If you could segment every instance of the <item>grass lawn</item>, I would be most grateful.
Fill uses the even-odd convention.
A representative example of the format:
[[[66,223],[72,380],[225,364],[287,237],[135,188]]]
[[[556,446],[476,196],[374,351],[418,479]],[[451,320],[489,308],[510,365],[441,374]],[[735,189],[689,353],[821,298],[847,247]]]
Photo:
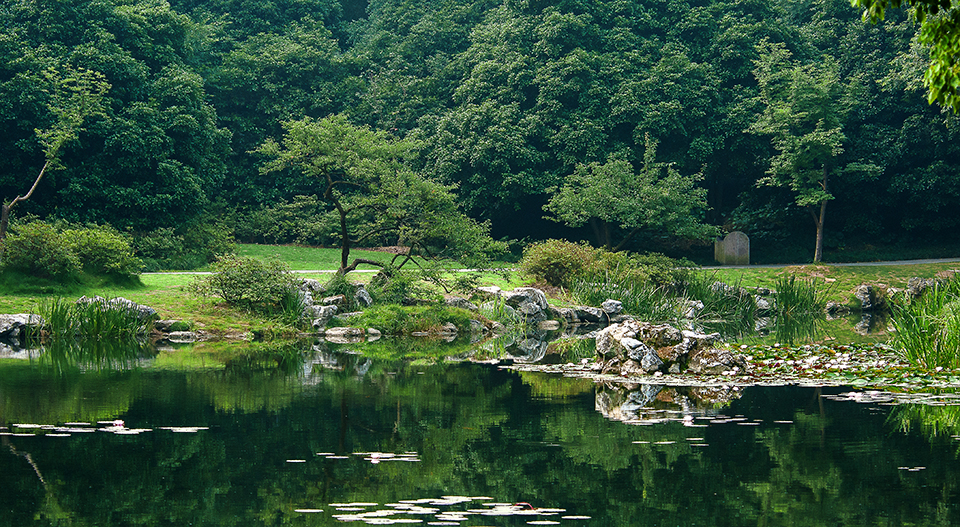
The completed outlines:
[[[341,249],[307,247],[288,245],[275,246],[271,245],[237,244],[237,255],[268,259],[277,259],[286,263],[293,270],[337,270],[340,266]],[[390,253],[374,251],[352,249],[350,253],[350,261],[356,258],[361,258],[386,263],[390,262],[394,255]],[[360,268],[373,268],[371,265]]]
[[[827,264],[790,266],[779,268],[765,268],[708,269],[701,272],[714,274],[717,279],[729,284],[738,284],[748,287],[760,286],[774,288],[778,277],[794,275],[822,281],[831,288],[827,300],[843,303],[852,303],[854,288],[865,283],[900,288],[906,288],[908,280],[913,277],[930,278],[960,270],[960,262],[927,264],[878,266],[836,266]]]

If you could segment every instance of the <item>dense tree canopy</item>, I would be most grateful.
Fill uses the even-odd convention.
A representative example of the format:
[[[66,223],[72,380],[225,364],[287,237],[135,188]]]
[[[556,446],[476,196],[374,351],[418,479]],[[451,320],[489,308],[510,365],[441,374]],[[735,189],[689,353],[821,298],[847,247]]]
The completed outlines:
[[[956,25],[956,5],[924,0],[909,3],[922,18],[920,26],[891,0],[836,0],[765,2],[758,0],[596,0],[552,3],[504,0],[286,0],[269,3],[133,0],[63,1],[31,0],[0,5],[0,156],[0,197],[23,195],[46,158],[36,130],[48,130],[57,120],[41,73],[50,69],[97,72],[111,88],[103,97],[103,112],[90,118],[59,154],[63,169],[44,176],[31,200],[17,206],[17,213],[105,223],[138,231],[177,226],[211,213],[237,223],[254,212],[325,192],[318,179],[296,170],[261,171],[257,146],[288,133],[282,124],[337,115],[350,124],[411,142],[409,169],[445,187],[474,219],[490,221],[497,232],[517,237],[522,217],[534,218],[534,226],[522,232],[544,237],[588,235],[539,220],[542,205],[591,166],[644,166],[647,135],[658,144],[657,163],[669,163],[681,174],[702,174],[694,187],[706,192],[705,223],[744,230],[753,237],[756,251],[768,247],[782,257],[810,236],[809,222],[797,221],[805,204],[827,202],[799,195],[789,184],[757,188],[757,180],[785,182],[783,168],[799,159],[788,138],[808,136],[819,122],[800,114],[777,114],[791,97],[770,92],[774,80],[754,73],[764,50],[776,47],[790,54],[783,74],[823,73],[845,94],[829,98],[837,121],[823,126],[838,142],[828,168],[830,213],[821,241],[826,252],[867,243],[938,242],[960,224],[954,203],[960,198],[960,139],[954,116],[926,103],[928,91],[949,107],[956,66],[948,31]],[[635,236],[625,248],[648,249],[650,238]],[[883,24],[863,23],[862,10],[872,19],[887,18]],[[777,121],[796,123],[786,136]],[[794,174],[813,172],[794,163]]]

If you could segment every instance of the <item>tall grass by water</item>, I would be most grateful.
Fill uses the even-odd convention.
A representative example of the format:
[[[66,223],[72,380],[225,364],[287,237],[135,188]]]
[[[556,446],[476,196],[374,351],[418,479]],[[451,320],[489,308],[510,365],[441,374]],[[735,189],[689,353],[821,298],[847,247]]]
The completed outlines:
[[[904,358],[913,364],[928,368],[960,368],[960,281],[954,279],[936,286],[922,295],[894,308],[892,321],[895,331],[892,341],[893,345],[903,354]]]
[[[152,329],[153,318],[143,317],[136,311],[128,306],[105,299],[82,303],[71,302],[58,297],[42,301],[38,307],[45,324],[40,332],[52,339],[74,338],[88,340],[114,340],[132,338],[145,335]]]

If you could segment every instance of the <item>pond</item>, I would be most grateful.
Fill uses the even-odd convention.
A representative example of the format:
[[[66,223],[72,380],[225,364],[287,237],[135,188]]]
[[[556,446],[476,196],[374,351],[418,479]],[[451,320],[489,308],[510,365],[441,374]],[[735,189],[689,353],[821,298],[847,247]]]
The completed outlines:
[[[697,525],[960,525],[960,398],[948,393],[931,396],[886,394],[839,387],[668,387],[609,383],[501,369],[494,365],[443,360],[379,361],[349,353],[312,352],[286,368],[225,367],[200,360],[171,360],[167,355],[191,353],[183,350],[135,360],[79,365],[59,361],[0,359],[0,525],[381,525],[397,523],[474,526],[566,525],[626,526]]]

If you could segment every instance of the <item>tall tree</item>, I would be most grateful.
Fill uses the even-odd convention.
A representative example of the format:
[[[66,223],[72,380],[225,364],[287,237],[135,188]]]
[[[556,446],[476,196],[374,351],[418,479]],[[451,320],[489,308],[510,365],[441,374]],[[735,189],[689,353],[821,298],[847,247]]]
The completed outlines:
[[[110,87],[102,73],[84,69],[74,69],[68,65],[60,69],[50,68],[43,72],[45,86],[43,90],[47,95],[46,107],[54,121],[47,127],[34,130],[44,153],[44,162],[27,194],[19,195],[9,201],[4,201],[0,210],[0,241],[6,237],[10,211],[18,203],[30,199],[46,172],[62,168],[60,158],[64,145],[77,139],[87,119],[95,115],[103,115],[104,109],[102,99]]]
[[[763,41],[757,46],[761,51],[760,58],[756,60],[754,73],[760,88],[759,98],[764,107],[763,113],[749,130],[756,133],[772,136],[772,141],[776,154],[771,158],[767,176],[758,181],[758,185],[789,187],[794,192],[796,204],[808,210],[816,228],[816,242],[813,261],[820,262],[823,254],[823,242],[827,203],[834,199],[830,186],[830,177],[843,172],[875,174],[878,168],[870,164],[851,162],[844,165],[841,156],[846,138],[842,130],[849,106],[848,87],[841,82],[836,61],[833,57],[824,56],[820,62],[803,64],[794,61],[791,54],[782,43]]]
[[[361,264],[383,266],[378,262],[357,258],[350,262],[350,249],[362,243],[386,239],[404,245],[428,255],[437,255],[436,248],[453,250],[458,258],[469,252],[480,253],[496,249],[498,245],[489,238],[486,225],[477,223],[464,215],[458,208],[450,187],[426,179],[408,168],[405,159],[416,145],[409,141],[396,139],[384,132],[353,125],[341,114],[321,119],[306,118],[283,123],[285,133],[281,143],[269,139],[257,150],[269,158],[262,170],[266,173],[289,169],[300,172],[319,183],[322,198],[337,214],[342,261],[338,273],[345,274],[354,270]]]
[[[543,209],[555,215],[556,219],[574,227],[590,222],[598,243],[613,251],[620,251],[639,231],[656,229],[672,236],[697,239],[705,239],[717,234],[717,228],[702,223],[703,212],[706,208],[706,190],[695,186],[702,175],[684,176],[671,164],[656,162],[656,142],[647,136],[643,167],[637,172],[629,161],[614,158],[604,163],[579,164],[574,173],[565,180]],[[614,244],[614,228],[624,233],[618,243]]]

